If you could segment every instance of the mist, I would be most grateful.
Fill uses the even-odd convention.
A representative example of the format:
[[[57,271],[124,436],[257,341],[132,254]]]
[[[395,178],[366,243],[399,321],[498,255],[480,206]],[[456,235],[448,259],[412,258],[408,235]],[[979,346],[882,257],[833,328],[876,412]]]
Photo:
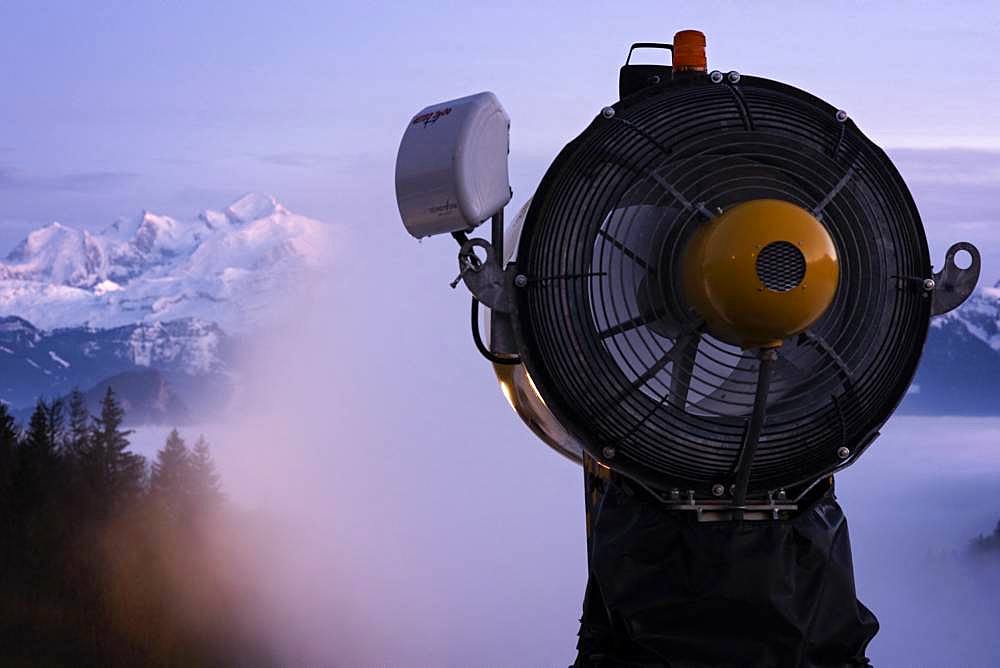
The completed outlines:
[[[565,666],[572,661],[586,576],[582,472],[535,440],[504,403],[488,364],[479,358],[467,336],[467,294],[447,289],[454,249],[440,239],[421,244],[374,231],[365,240],[355,235],[329,279],[296,295],[302,316],[259,339],[245,372],[238,417],[206,428],[231,500],[250,514],[269,543],[267,559],[253,559],[262,608],[255,615],[282,661],[291,664],[425,666]],[[837,477],[837,490],[851,527],[859,596],[877,615],[883,627],[868,651],[876,666],[987,665],[1000,656],[999,557],[969,555],[970,540],[991,531],[1000,517],[1000,418],[893,418],[859,463]]]
[[[230,499],[256,516],[261,530],[282,542],[266,572],[261,573],[271,619],[266,629],[281,656],[292,665],[564,665],[572,657],[586,572],[582,478],[577,468],[534,440],[505,403],[488,364],[477,355],[468,337],[468,295],[447,288],[454,250],[446,244],[385,241],[375,234],[364,240],[354,237],[328,281],[297,294],[303,316],[257,341],[244,372],[239,416],[225,423],[205,426]],[[394,263],[393,276],[411,273],[409,281],[389,279],[379,268]]]
[[[882,626],[868,653],[876,666],[994,666],[1000,658],[1000,595],[1000,553],[972,555],[969,541],[980,534],[990,534],[1000,518],[1000,418],[899,417],[891,419],[880,437],[854,466],[837,477],[838,495],[849,519],[859,598],[875,612]]]

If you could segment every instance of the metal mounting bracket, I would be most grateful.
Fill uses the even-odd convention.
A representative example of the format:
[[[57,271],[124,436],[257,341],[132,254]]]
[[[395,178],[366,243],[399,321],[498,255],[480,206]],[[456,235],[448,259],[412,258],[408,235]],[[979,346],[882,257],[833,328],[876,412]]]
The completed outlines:
[[[481,238],[472,238],[463,243],[458,255],[461,280],[480,303],[499,313],[511,313],[511,308],[505,273],[502,269],[493,245]],[[485,261],[476,255],[476,248],[482,249],[485,254]]]
[[[968,242],[959,242],[954,244],[947,250],[944,265],[940,271],[934,274],[928,289],[933,291],[932,312],[933,316],[944,314],[960,306],[970,295],[974,290],[979,278],[981,266],[981,259],[979,250],[972,244]],[[967,251],[971,257],[971,263],[966,269],[958,267],[954,260],[955,256],[959,251]]]

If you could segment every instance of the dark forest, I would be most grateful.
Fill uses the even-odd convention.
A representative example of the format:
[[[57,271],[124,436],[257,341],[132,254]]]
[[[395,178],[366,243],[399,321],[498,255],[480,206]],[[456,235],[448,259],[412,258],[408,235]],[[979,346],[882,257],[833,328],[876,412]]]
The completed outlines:
[[[87,665],[132,666],[260,665],[269,663],[269,655],[246,621],[254,602],[241,574],[231,572],[226,536],[219,519],[229,512],[207,442],[200,438],[191,448],[174,429],[152,463],[130,450],[129,431],[123,428],[124,410],[109,387],[96,416],[89,413],[82,393],[74,392],[66,400],[38,401],[27,425],[19,426],[0,402],[0,614],[0,665]]]

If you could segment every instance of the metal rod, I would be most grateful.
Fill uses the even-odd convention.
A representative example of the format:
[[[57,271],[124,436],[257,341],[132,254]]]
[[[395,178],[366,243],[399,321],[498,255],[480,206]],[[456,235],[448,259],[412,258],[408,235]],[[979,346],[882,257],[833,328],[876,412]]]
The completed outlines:
[[[745,431],[735,469],[735,476],[734,505],[738,507],[745,505],[752,465],[765,417],[766,406],[773,364],[777,357],[776,349],[770,348],[760,349],[759,356],[760,360],[753,410]]]
[[[597,233],[609,241],[611,245],[618,249],[627,257],[631,259],[642,268],[655,275],[656,273],[655,269],[640,256],[629,248],[622,242],[617,239],[605,230],[601,229]]]
[[[492,245],[501,270],[503,270],[506,260],[504,253],[504,214],[502,208],[492,217],[491,224]]]
[[[685,409],[690,388],[690,384],[701,338],[700,332],[690,332],[682,335],[675,340],[674,347],[668,354],[674,362],[671,373],[670,400],[673,405],[681,410]]]
[[[634,318],[620,323],[599,332],[599,338],[603,340],[610,337],[633,330],[661,317],[667,313],[666,309],[661,307],[645,312]]]

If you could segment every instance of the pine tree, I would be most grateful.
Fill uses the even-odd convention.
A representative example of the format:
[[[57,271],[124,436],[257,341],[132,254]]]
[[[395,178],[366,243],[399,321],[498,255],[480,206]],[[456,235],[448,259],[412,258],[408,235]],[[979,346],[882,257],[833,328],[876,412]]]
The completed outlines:
[[[36,406],[30,418],[28,427],[22,447],[31,450],[39,452],[45,452],[54,446],[50,439],[49,406],[43,399],[39,398],[36,402]]]
[[[58,476],[59,460],[56,445],[51,438],[52,430],[52,413],[49,405],[42,399],[38,399],[35,409],[30,418],[28,428],[17,450],[13,482],[15,499],[15,512],[30,512],[47,504],[50,499],[51,491],[58,486]]]
[[[158,451],[156,460],[153,465],[150,483],[151,492],[158,503],[173,517],[178,516],[187,503],[188,487],[191,476],[191,455],[184,441],[175,428],[170,433],[163,448]]]
[[[5,539],[9,534],[12,509],[13,481],[18,433],[13,416],[9,412],[6,404],[0,401],[0,531]]]
[[[81,457],[87,452],[90,441],[91,431],[91,416],[87,407],[85,395],[75,387],[70,394],[68,401],[69,421],[66,441],[67,449],[74,457]]]
[[[207,510],[219,504],[223,500],[220,478],[210,451],[210,447],[203,436],[199,436],[192,452],[191,461],[191,493],[194,502],[199,508]]]
[[[46,438],[55,450],[59,450],[63,440],[64,420],[64,404],[62,399],[54,399],[51,403],[47,404],[45,409],[46,431]]]
[[[113,390],[109,387],[101,403],[101,414],[95,419],[90,450],[90,468],[93,483],[101,501],[100,506],[105,514],[114,512],[136,496],[142,490],[145,479],[145,462],[142,457],[129,451],[129,436],[133,431],[121,429],[124,418],[124,412],[114,395]]]
[[[37,590],[55,585],[53,575],[54,565],[45,559],[45,555],[57,554],[62,547],[67,528],[61,524],[61,504],[64,499],[65,482],[63,462],[56,444],[52,441],[53,413],[49,404],[40,398],[30,419],[28,429],[17,448],[16,462],[12,483],[12,521],[17,542],[17,560],[22,566],[26,584]]]

